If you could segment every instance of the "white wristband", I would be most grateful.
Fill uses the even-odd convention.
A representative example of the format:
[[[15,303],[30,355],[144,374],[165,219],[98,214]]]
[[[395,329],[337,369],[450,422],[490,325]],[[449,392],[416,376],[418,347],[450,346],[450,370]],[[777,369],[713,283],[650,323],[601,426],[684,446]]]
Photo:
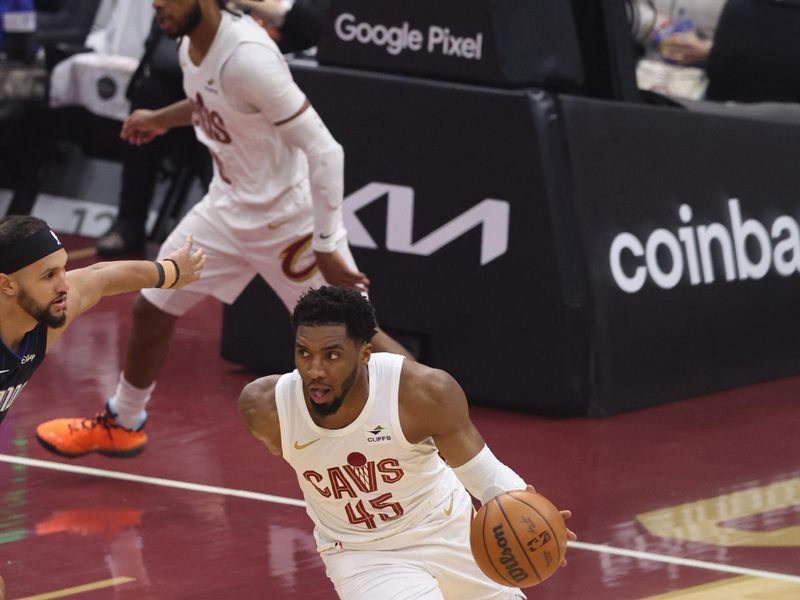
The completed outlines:
[[[470,493],[474,497],[484,504],[500,493],[511,490],[523,490],[527,487],[525,481],[511,469],[499,461],[485,444],[482,450],[465,464],[453,469],[459,479]]]

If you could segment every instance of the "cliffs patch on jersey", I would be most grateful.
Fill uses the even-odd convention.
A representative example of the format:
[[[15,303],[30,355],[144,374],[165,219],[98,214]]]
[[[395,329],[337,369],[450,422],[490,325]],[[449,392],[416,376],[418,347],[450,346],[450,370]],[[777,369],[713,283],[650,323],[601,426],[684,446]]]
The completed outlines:
[[[379,424],[365,427],[365,438],[368,444],[373,445],[377,445],[390,443],[393,440],[391,430]]]

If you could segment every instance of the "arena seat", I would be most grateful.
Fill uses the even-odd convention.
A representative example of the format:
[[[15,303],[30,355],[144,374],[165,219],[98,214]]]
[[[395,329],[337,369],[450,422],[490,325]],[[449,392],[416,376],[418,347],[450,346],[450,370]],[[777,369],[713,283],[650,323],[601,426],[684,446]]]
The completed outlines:
[[[706,94],[708,100],[746,102],[800,102],[800,81],[796,75],[800,70],[800,38],[797,34],[800,29],[800,0],[728,0],[721,14],[707,67],[709,82]]]

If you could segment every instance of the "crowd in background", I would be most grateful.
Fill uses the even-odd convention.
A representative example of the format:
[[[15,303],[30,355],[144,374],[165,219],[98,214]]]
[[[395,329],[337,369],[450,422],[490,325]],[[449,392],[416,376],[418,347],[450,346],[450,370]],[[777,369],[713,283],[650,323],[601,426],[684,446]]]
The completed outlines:
[[[174,41],[165,38],[154,23],[151,3],[115,0],[0,0],[0,13],[18,13],[35,9],[38,44],[29,42],[26,51],[47,64],[50,107],[84,106],[94,119],[89,123],[70,117],[69,121],[82,137],[88,133],[96,139],[82,139],[83,146],[98,147],[98,139],[108,143],[98,152],[124,164],[118,218],[96,246],[101,257],[113,257],[142,252],[146,238],[145,224],[159,173],[184,171],[206,186],[210,171],[207,153],[193,141],[191,131],[173,132],[158,143],[145,148],[133,148],[119,141],[114,133],[130,111],[140,107],[155,108],[169,103],[183,94]],[[780,40],[791,34],[793,19],[800,19],[799,7],[775,0],[625,0],[636,60],[636,78],[639,89],[675,98],[749,102],[800,102],[799,86],[791,75],[793,39]],[[286,53],[311,50],[319,38],[322,19],[329,5],[329,0],[240,0],[227,2],[227,8],[252,14]],[[760,48],[758,39],[776,36],[775,45],[783,51],[771,55]],[[13,32],[6,36],[6,53],[20,59],[19,48]],[[95,81],[98,67],[103,70],[105,88]],[[20,22],[6,23],[6,29],[14,30]]]

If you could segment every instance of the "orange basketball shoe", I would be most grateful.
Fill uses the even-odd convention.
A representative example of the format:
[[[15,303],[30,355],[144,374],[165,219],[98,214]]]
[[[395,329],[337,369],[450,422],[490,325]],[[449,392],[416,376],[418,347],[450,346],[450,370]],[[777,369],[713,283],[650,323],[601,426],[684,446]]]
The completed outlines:
[[[107,409],[91,418],[61,418],[48,421],[37,426],[36,438],[43,447],[56,454],[70,458],[82,456],[91,452],[95,452],[112,457],[132,457],[141,453],[146,448],[147,436],[143,430],[143,425],[136,430],[126,429],[117,424],[112,413]]]

